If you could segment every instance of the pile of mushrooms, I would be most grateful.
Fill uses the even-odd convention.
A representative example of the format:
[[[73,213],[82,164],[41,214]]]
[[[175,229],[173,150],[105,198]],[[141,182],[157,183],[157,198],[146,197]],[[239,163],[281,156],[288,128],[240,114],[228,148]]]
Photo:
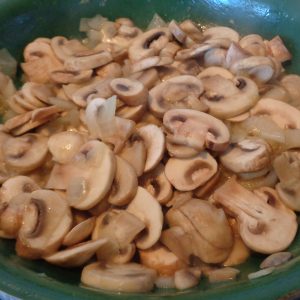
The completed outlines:
[[[271,258],[261,266],[273,267],[276,261],[289,259],[292,255],[280,253],[292,243],[298,228],[295,212],[300,211],[300,76],[285,74],[282,64],[292,57],[279,36],[267,41],[255,33],[242,37],[234,29],[219,26],[202,29],[190,20],[165,22],[156,22],[156,26],[144,32],[126,18],[120,18],[112,22],[100,16],[82,21],[81,29],[89,34],[84,41],[57,36],[52,38],[39,38],[28,44],[24,50],[24,61],[21,65],[24,75],[24,84],[16,91],[10,78],[1,73],[1,99],[6,110],[0,132],[0,237],[7,239],[16,239],[16,252],[21,258],[43,260],[62,267],[83,267],[81,280],[84,285],[104,290],[122,292],[149,292],[155,287],[185,289],[196,286],[204,275],[212,282],[235,279],[240,271],[235,267],[245,262],[252,252],[276,255],[276,259]]]

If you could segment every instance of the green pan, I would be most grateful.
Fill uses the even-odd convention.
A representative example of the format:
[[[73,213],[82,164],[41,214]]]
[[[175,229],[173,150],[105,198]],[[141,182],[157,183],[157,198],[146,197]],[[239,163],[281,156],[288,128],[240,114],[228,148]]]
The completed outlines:
[[[300,72],[300,0],[294,0],[121,0],[0,0],[0,48],[6,47],[20,62],[23,47],[34,38],[42,36],[50,37],[55,35],[78,36],[78,26],[80,17],[90,17],[96,14],[101,14],[110,18],[125,17],[131,18],[140,26],[145,27],[155,12],[167,20],[175,19],[180,20],[189,18],[201,23],[221,24],[231,26],[243,34],[258,33],[268,38],[278,34],[282,37],[293,54],[293,63],[285,67],[291,72]],[[140,294],[111,294],[84,288],[80,286],[80,270],[67,270],[50,265],[42,261],[27,261],[16,256],[14,249],[14,242],[0,240],[0,289],[12,295],[25,299],[35,300],[52,299],[61,299],[65,300],[74,299],[112,299],[116,300],[135,299],[153,299],[167,298],[187,300],[191,299],[222,300],[260,300],[277,299],[300,288],[300,233],[290,248],[295,258],[286,265],[278,269],[270,275],[250,281],[246,278],[248,273],[258,270],[262,257],[258,255],[252,257],[244,265],[240,266],[241,274],[238,281],[213,285],[205,281],[200,282],[199,287],[182,292],[170,290],[158,290],[152,293],[144,295]],[[290,298],[299,299],[296,295]]]

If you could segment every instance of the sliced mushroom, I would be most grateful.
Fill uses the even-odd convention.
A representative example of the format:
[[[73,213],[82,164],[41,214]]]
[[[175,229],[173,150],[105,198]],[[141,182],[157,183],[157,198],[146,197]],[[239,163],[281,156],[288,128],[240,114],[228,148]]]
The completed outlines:
[[[168,133],[167,140],[174,143],[191,147],[200,150],[207,148],[214,151],[223,151],[227,148],[230,136],[228,129],[223,122],[208,114],[190,109],[172,109],[165,113],[163,120],[164,125]]]
[[[239,46],[239,44],[232,42],[226,53],[226,61],[225,65],[228,69],[229,68],[235,63],[241,60],[250,56],[249,52],[245,51],[244,49]]]
[[[139,105],[144,104],[147,102],[148,98],[148,92],[144,85],[139,81],[137,80],[125,78],[116,78],[111,81],[110,85],[112,89],[117,96],[121,100],[126,104],[130,106],[135,106]]]
[[[228,256],[231,250],[233,243],[233,239],[231,230],[224,212],[222,209],[216,207],[205,200],[192,199],[185,202],[180,206],[169,210],[166,215],[166,220],[171,227],[176,226],[180,226],[190,238],[192,253],[206,263],[219,263],[225,260]]]
[[[68,163],[79,150],[82,145],[84,144],[85,140],[84,136],[82,134],[75,132],[70,131],[67,131],[63,132],[57,133],[51,136],[48,141],[48,147],[50,152],[53,156],[53,160],[61,164]]]
[[[165,137],[162,131],[158,126],[151,124],[138,128],[137,132],[142,139],[145,145],[147,153],[145,165],[144,172],[147,172],[153,169],[158,165],[162,158],[164,153],[165,147]]]
[[[105,197],[111,186],[115,174],[116,164],[114,156],[108,146],[101,142],[95,140],[91,140],[83,145],[66,168],[70,170],[67,176],[67,184],[66,188],[68,201],[72,207],[82,210],[90,209],[100,202]],[[72,172],[71,164],[76,170]]]
[[[149,292],[153,289],[156,276],[156,272],[154,270],[150,269],[138,264],[134,263],[122,264],[124,265],[116,264],[112,264],[94,263],[84,267],[82,272],[81,279],[82,283],[86,285],[91,287],[109,291],[121,292],[134,293],[140,293]]]
[[[234,30],[228,27],[218,26],[213,26],[215,27],[210,27],[206,29],[203,33],[203,38],[204,36],[205,40],[217,39],[219,38],[223,39],[227,39],[233,42],[234,42],[238,43],[240,38],[238,33]]]
[[[126,105],[117,108],[116,115],[121,118],[128,119],[137,122],[141,120],[141,119],[144,115],[147,109],[147,105],[145,104],[140,104],[142,105],[134,106],[131,107]]]
[[[221,67],[226,65],[227,50],[226,49],[218,48],[213,48],[204,53],[203,59],[205,68],[206,67],[215,66],[221,66]]]
[[[283,203],[288,207],[296,211],[300,211],[300,204],[299,199],[300,190],[299,179],[300,161],[299,157],[297,153],[289,152],[284,152],[274,159],[273,165],[275,172],[278,177],[280,182],[276,184],[276,189]]]
[[[48,151],[47,143],[47,139],[41,135],[35,134],[27,134],[19,137],[12,137],[6,140],[2,146],[3,156],[5,161],[7,165],[10,169],[15,170],[21,173],[31,171],[37,168],[42,165],[46,158]]]
[[[284,44],[281,38],[278,35],[274,37],[274,38],[267,42],[267,46],[268,46],[273,57],[277,60],[282,63],[288,61],[292,59],[292,55],[291,54]]]
[[[175,20],[172,20],[169,24],[168,28],[172,34],[179,43],[184,44],[187,46],[189,46],[193,44],[194,43],[192,39],[188,37],[188,36],[177,23]]]
[[[96,51],[92,50],[89,50],[74,54],[73,56],[66,59],[64,63],[64,68],[65,66],[66,70],[73,71],[81,71],[93,69],[104,65],[111,62],[113,58],[110,52],[104,50]]]
[[[164,170],[164,166],[163,164],[159,164],[156,168],[140,177],[139,180],[139,184],[147,190],[158,202],[162,204],[166,204],[170,199],[172,196],[173,192],[172,187],[165,174]]]
[[[139,134],[135,133],[125,142],[123,149],[120,151],[119,156],[128,162],[135,170],[138,177],[142,175],[144,171],[147,154],[146,147],[143,140]]]
[[[153,57],[148,57],[133,63],[132,62],[131,71],[133,73],[139,72],[150,69],[154,67],[159,67],[169,65],[173,63],[173,58],[168,56],[151,56]]]
[[[150,90],[149,107],[152,112],[159,117],[163,117],[163,114],[170,109],[177,108],[190,108],[198,110],[203,110],[203,105],[198,98],[199,98],[203,91],[203,86],[201,81],[193,76],[189,75],[183,75],[181,76],[177,76],[167,80],[156,86]]]
[[[201,68],[199,63],[198,61],[194,59],[189,59],[191,60],[187,60],[180,62],[176,62],[172,65],[175,66],[176,66],[177,70],[183,75],[189,75],[196,76],[201,72]]]
[[[233,117],[241,114],[247,111],[256,104],[259,99],[258,89],[254,81],[248,78],[244,77],[236,77],[230,80],[220,76],[216,74],[216,76],[205,77],[204,79],[202,76],[202,81],[204,86],[205,92],[201,99],[209,108],[209,113],[214,116],[218,118],[225,119]]]
[[[182,158],[190,158],[196,156],[199,152],[198,150],[191,147],[186,146],[178,144],[173,143],[167,140],[166,143],[166,148],[168,152],[168,153],[171,157]]]
[[[266,46],[263,39],[260,35],[254,34],[243,36],[239,42],[239,45],[253,56],[264,56],[268,53],[267,52]]]
[[[100,239],[98,240],[85,242],[66,249],[60,251],[55,253],[48,256],[43,257],[46,261],[52,264],[67,268],[74,267],[78,267],[84,265],[96,252],[100,248],[109,241],[106,239]]]
[[[290,252],[278,252],[271,255],[264,259],[260,265],[260,268],[263,269],[280,266],[280,265],[284,264],[288,261],[293,257],[293,254]]]
[[[300,129],[300,111],[294,107],[288,104],[281,101],[276,100],[269,98],[264,98],[259,101],[250,111],[250,116],[264,115],[269,116],[279,127],[284,129],[288,128],[293,129]]]
[[[95,225],[95,217],[90,217],[80,222],[71,229],[65,236],[62,243],[65,246],[72,246],[82,242],[91,235]]]
[[[133,258],[136,252],[136,247],[134,242],[132,243],[131,243],[127,246],[126,247],[119,250],[119,253],[109,258],[108,261],[109,263],[120,264],[124,264],[130,262]]]
[[[284,75],[283,77],[280,81],[281,86],[287,91],[289,96],[291,99],[291,104],[296,107],[299,108],[300,106],[300,81],[300,76],[294,74]]]
[[[159,79],[158,73],[156,69],[154,68],[150,68],[152,69],[148,69],[141,72],[134,73],[129,75],[129,79],[130,78],[140,81],[147,89],[151,89],[156,83]]]
[[[191,288],[197,286],[199,282],[199,278],[198,278],[188,269],[183,269],[176,272],[175,271],[174,277],[175,287],[179,290],[183,290]]]
[[[27,204],[24,212],[22,225],[19,231],[16,246],[16,251],[19,256],[31,259],[35,259],[52,254],[59,248],[64,237],[71,227],[72,221],[72,215],[69,207],[66,201],[55,192],[47,190],[37,190],[32,193],[29,203]]]
[[[136,173],[133,167],[125,160],[117,156],[116,157],[116,171],[109,195],[108,200],[109,203],[118,206],[127,205],[135,195],[137,191],[138,184],[137,177]]]
[[[281,203],[275,191],[270,188],[264,196],[253,193],[238,184],[235,179],[230,179],[213,193],[213,198],[216,203],[222,205],[226,210],[237,218],[241,237],[247,246],[251,249],[258,252],[268,254],[281,251],[289,246],[293,240],[297,231],[297,226],[296,216],[294,212]]]
[[[87,81],[91,79],[92,75],[92,70],[75,71],[65,70],[55,70],[50,73],[50,77],[53,82],[60,84],[78,83],[82,83]]]
[[[213,66],[214,67],[210,67],[206,68],[203,70],[198,74],[198,78],[202,79],[203,78],[207,78],[218,75],[226,79],[232,80],[234,77],[234,76],[231,72],[226,69],[221,67]]]
[[[122,77],[123,74],[122,69],[120,64],[116,62],[112,62],[97,69],[96,70],[97,77],[105,79],[108,78],[115,78]]]
[[[160,276],[169,276],[174,275],[175,272],[179,270],[187,267],[187,265],[182,261],[174,254],[170,250],[158,243],[148,249],[144,250],[139,250],[139,255],[141,264],[145,266],[155,270]]]
[[[191,191],[195,189],[200,186],[204,185],[208,180],[216,174],[218,166],[216,161],[208,152],[204,151],[195,156],[196,157],[186,159],[170,158],[167,163],[165,169],[165,174],[170,182],[177,190],[182,191]],[[176,170],[182,170],[179,172]]]
[[[218,269],[210,271],[208,274],[208,279],[210,283],[216,283],[220,282],[229,281],[235,280],[238,275],[240,272],[240,270],[233,268],[229,267],[225,267],[225,268]]]
[[[141,220],[145,224],[147,231],[145,232],[137,239],[136,244],[137,248],[145,250],[153,246],[159,239],[161,234],[163,222],[163,216],[162,209],[160,205],[156,199],[152,197],[152,195],[143,188],[139,186],[136,195],[130,203],[127,208],[128,212],[133,214]]]
[[[270,147],[268,143],[261,139],[255,138],[246,139],[231,146],[225,153],[220,156],[220,160],[223,165],[229,170],[235,173],[252,172],[256,172],[261,170],[271,165],[271,156],[272,152]]]
[[[171,37],[170,32],[165,28],[155,28],[142,34],[135,39],[129,47],[128,52],[129,58],[133,61],[137,61],[158,54],[161,49],[164,48],[169,41]]]
[[[160,56],[163,57],[171,57],[173,60],[176,53],[177,51],[182,48],[176,43],[174,42],[169,42],[160,52]]]
[[[191,20],[187,19],[180,23],[180,28],[194,41],[198,43],[203,41],[203,34],[201,28]]]

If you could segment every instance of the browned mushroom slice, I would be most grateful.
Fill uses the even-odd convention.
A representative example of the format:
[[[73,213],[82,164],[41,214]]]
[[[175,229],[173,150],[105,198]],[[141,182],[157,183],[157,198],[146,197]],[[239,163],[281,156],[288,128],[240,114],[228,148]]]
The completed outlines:
[[[300,160],[297,152],[284,152],[273,160],[273,166],[277,176],[278,176],[280,182],[276,184],[276,189],[283,203],[292,209],[296,211],[300,211],[300,205],[299,196],[300,192],[299,177],[299,171],[300,169],[299,164]]]
[[[129,47],[128,52],[129,58],[133,61],[137,61],[158,54],[161,49],[164,48],[169,41],[171,37],[170,32],[165,28],[155,28],[142,34],[135,39]]]
[[[129,78],[131,78],[139,81],[144,84],[144,85],[147,89],[151,89],[157,82],[159,79],[158,73],[156,69],[154,68],[150,68],[152,69],[148,69],[141,72],[134,73],[129,75]]]
[[[216,173],[218,168],[217,163],[213,157],[207,152],[204,151],[192,158],[186,159],[170,158],[167,163],[165,168],[165,172],[166,176],[170,182],[177,190],[182,191],[191,191],[204,184]],[[179,172],[176,170],[182,170]]]
[[[123,75],[122,68],[120,64],[116,62],[112,62],[105,65],[96,69],[96,71],[97,77],[105,79],[108,78],[117,78],[122,76]]]
[[[95,225],[95,217],[92,217],[85,220],[84,220],[73,227],[65,236],[62,242],[63,246],[72,246],[82,242],[91,235]]]
[[[177,23],[175,20],[172,20],[169,24],[168,28],[172,34],[179,43],[184,44],[187,46],[191,46],[194,42],[182,29]]]
[[[224,39],[229,39],[230,41],[238,43],[240,38],[238,33],[234,30],[228,27],[218,26],[212,26],[214,27],[210,27],[205,30],[204,29],[203,35],[205,39],[205,40],[221,38]]]
[[[221,208],[216,207],[205,200],[192,199],[185,202],[180,206],[169,210],[166,215],[166,220],[170,226],[180,226],[190,238],[193,254],[198,257],[204,262],[209,263],[219,263],[225,260],[228,256],[231,250],[233,243],[233,239],[231,229],[224,212]]]
[[[140,177],[139,180],[139,184],[143,187],[148,190],[148,191],[156,200],[162,204],[165,204],[169,201],[172,196],[173,192],[172,187],[165,174],[164,170],[164,166],[163,164],[159,164],[156,168]]]
[[[164,153],[165,147],[165,137],[162,131],[158,126],[151,124],[138,128],[137,132],[138,134],[142,139],[145,145],[147,153],[146,158],[144,172],[147,172],[153,169],[158,165],[162,158]]]
[[[173,63],[173,58],[168,56],[151,56],[153,57],[148,57],[133,63],[132,62],[131,71],[133,73],[139,72],[155,67],[159,67],[169,65]]]
[[[231,146],[225,153],[220,156],[220,160],[223,165],[228,169],[236,173],[252,172],[256,172],[261,170],[271,165],[271,156],[272,152],[270,147],[268,143],[261,139],[254,138],[250,139],[246,139]]]
[[[91,79],[92,75],[92,70],[77,71],[63,70],[56,70],[52,72],[51,71],[50,76],[51,80],[56,83],[63,84],[76,83],[80,83],[85,82]]]
[[[164,125],[167,131],[168,131],[167,140],[176,144],[185,145],[200,150],[207,148],[216,151],[224,151],[228,146],[230,135],[227,127],[223,122],[208,114],[201,112],[188,109],[172,109],[165,113],[163,120]]]
[[[217,189],[213,195],[214,201],[222,206],[230,213],[236,216],[239,226],[241,237],[247,246],[251,249],[258,252],[267,254],[281,251],[289,246],[293,240],[297,231],[297,226],[296,216],[294,212],[281,203],[275,191],[271,189],[272,193],[268,192],[262,197],[244,188],[235,181],[235,179],[229,179],[224,185]]]
[[[45,161],[48,151],[47,142],[46,138],[37,134],[28,134],[18,137],[12,137],[5,141],[5,142],[2,146],[3,156],[6,163],[8,167],[21,173],[27,172],[35,169],[41,165]]]
[[[110,85],[114,93],[126,104],[130,106],[135,106],[139,105],[144,104],[147,102],[148,96],[148,92],[144,85],[139,81],[133,79],[123,78],[116,78],[111,81]]]
[[[47,190],[39,190],[31,193],[31,198],[26,207],[24,212],[22,225],[19,231],[16,246],[16,250],[19,256],[31,259],[35,259],[52,254],[58,249],[65,235],[70,229],[72,222],[72,215],[69,207],[66,201],[55,192]]]
[[[198,98],[203,92],[203,86],[201,80],[200,80],[193,76],[187,75],[183,75],[181,76],[177,76],[167,80],[156,86],[150,90],[149,105],[151,111],[156,115],[163,118],[163,114],[170,109],[177,108],[189,108],[197,110],[203,110],[203,105]]]
[[[187,267],[187,265],[182,261],[173,253],[164,246],[158,243],[148,249],[144,250],[139,250],[139,255],[141,264],[157,271],[158,275],[165,276],[169,276],[174,275],[175,272],[179,270]]]
[[[263,39],[260,35],[254,34],[243,36],[239,42],[239,45],[253,56],[264,56],[268,53],[267,52],[266,46]]]
[[[110,52],[104,50],[100,51],[88,50],[78,53],[74,54],[74,56],[67,58],[64,64],[66,70],[75,71],[80,71],[94,69],[98,67],[102,66],[112,61],[114,59],[113,58]]]
[[[284,129],[287,128],[296,129],[300,129],[300,111],[294,107],[288,104],[281,101],[268,98],[264,98],[259,101],[250,111],[251,116],[261,115],[265,115],[270,117],[272,121],[274,121],[279,127]]]
[[[167,140],[166,143],[166,148],[168,152],[171,157],[182,158],[190,158],[196,156],[199,152],[198,150],[191,147],[186,146],[178,144],[172,143],[171,142]]]
[[[145,168],[145,164],[147,155],[146,147],[143,140],[139,134],[135,133],[125,142],[123,149],[120,151],[119,156],[125,160],[135,169],[137,176],[141,176],[143,173]]]
[[[103,290],[119,292],[132,293],[142,293],[149,292],[153,289],[156,276],[156,272],[153,270],[145,267],[141,265],[135,263],[121,264],[112,264],[94,263],[84,267],[82,272],[81,279],[82,283],[86,285],[91,287],[96,288]]]
[[[244,77],[236,77],[232,79],[227,79],[221,76],[217,75],[216,76],[202,77],[202,81],[204,86],[205,92],[201,99],[209,108],[209,113],[214,116],[219,118],[224,119],[230,118],[241,114],[247,111],[256,104],[259,99],[258,88],[254,81],[248,78]]]
[[[269,48],[273,57],[277,60],[282,63],[288,61],[292,59],[292,55],[291,54],[284,44],[281,38],[277,35],[271,40],[267,42],[267,45]]]
[[[60,251],[55,253],[48,256],[42,257],[48,262],[59,266],[68,268],[73,267],[78,267],[83,265],[95,254],[97,250],[105,245],[109,241],[106,239],[100,239],[98,240],[85,242],[66,249]]]
[[[138,184],[137,177],[136,173],[133,167],[125,160],[117,156],[116,157],[116,173],[113,181],[108,199],[108,202],[116,206],[120,206],[128,204],[135,195],[137,191]]]
[[[160,205],[156,199],[148,192],[142,187],[138,187],[137,193],[134,198],[128,206],[127,211],[132,214],[139,218],[145,225],[147,230],[140,235],[136,242],[136,246],[140,249],[147,249],[153,246],[159,239],[161,234],[163,223],[163,214],[162,209]]]

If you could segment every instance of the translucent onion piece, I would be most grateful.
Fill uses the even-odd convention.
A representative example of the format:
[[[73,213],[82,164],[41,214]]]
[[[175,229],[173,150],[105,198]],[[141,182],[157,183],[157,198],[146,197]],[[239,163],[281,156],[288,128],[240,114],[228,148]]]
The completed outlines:
[[[270,274],[274,271],[275,267],[269,267],[271,268],[267,268],[253,273],[248,274],[248,279],[250,280],[257,279],[257,278],[265,276]]]
[[[153,16],[152,20],[150,21],[146,30],[146,31],[156,28],[167,27],[167,24],[156,12]]]
[[[14,58],[8,51],[6,48],[0,50],[0,71],[9,76],[10,77],[14,77],[16,74],[17,64],[17,62]]]
[[[155,286],[158,288],[163,289],[174,289],[175,287],[174,276],[158,276],[155,282]]]

